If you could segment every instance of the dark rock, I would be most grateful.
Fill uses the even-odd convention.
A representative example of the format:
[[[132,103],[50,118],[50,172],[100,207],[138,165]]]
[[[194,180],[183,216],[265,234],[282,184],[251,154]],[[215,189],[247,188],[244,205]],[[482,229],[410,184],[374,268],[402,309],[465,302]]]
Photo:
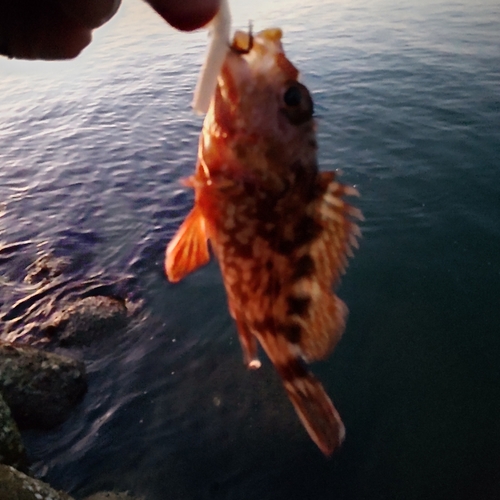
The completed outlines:
[[[108,491],[96,493],[90,496],[85,498],[84,500],[144,500],[144,497],[139,498],[134,496],[130,496],[127,492],[111,492]]]
[[[36,260],[26,269],[27,273],[24,279],[25,282],[31,284],[48,282],[59,276],[65,271],[69,264],[68,260],[64,258],[57,258],[49,254],[44,254]]]
[[[0,500],[75,500],[70,496],[63,492],[58,492],[42,481],[32,478],[18,471],[12,467],[4,465],[0,465]]]
[[[6,402],[10,408],[14,419],[21,428],[41,428],[46,429],[54,427],[62,423],[68,417],[71,410],[86,392],[87,387],[84,364],[71,358],[41,351],[36,348],[5,343],[0,343],[0,389]]]
[[[10,465],[18,469],[27,470],[27,459],[25,449],[23,445],[19,431],[17,426],[11,415],[11,411],[0,393],[0,464]]]
[[[64,346],[81,345],[90,345],[93,341],[101,338],[111,332],[115,332],[125,326],[127,322],[127,308],[123,300],[105,296],[91,296],[79,300],[53,315],[49,323],[44,325],[47,335]]]

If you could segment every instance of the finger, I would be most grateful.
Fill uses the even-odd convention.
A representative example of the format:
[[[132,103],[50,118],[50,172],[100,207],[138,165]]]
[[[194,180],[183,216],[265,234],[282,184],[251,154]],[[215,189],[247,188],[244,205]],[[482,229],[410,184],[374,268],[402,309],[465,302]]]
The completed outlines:
[[[99,27],[110,19],[116,12],[121,3],[120,0],[57,0],[62,9],[67,15],[87,28],[93,29]]]
[[[150,5],[172,26],[183,31],[189,31],[197,29],[207,24],[215,15],[219,8],[220,0],[147,0]]]
[[[91,40],[91,31],[75,21],[62,12],[59,6],[55,1],[26,0],[0,1],[0,51],[3,55],[23,59],[66,59],[76,57]]]

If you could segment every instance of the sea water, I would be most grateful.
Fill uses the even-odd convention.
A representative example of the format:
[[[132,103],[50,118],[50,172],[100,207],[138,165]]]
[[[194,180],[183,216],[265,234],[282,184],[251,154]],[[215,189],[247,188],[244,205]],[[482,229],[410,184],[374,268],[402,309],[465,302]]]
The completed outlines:
[[[387,1],[259,1],[233,7],[235,28],[245,29],[251,19],[256,30],[276,25],[283,29],[286,53],[299,69],[315,100],[321,168],[342,170],[344,183],[356,185],[362,197],[354,202],[365,213],[362,241],[338,292],[351,311],[345,335],[330,359],[312,366],[342,415],[348,433],[344,445],[327,461],[302,428],[269,362],[256,372],[246,372],[217,267],[214,262],[174,286],[163,275],[164,248],[192,205],[192,194],[178,180],[193,172],[201,121],[189,108],[206,45],[206,32],[179,33],[168,27],[145,3],[127,0],[113,20],[95,32],[93,43],[73,62],[0,61],[0,239],[3,244],[21,243],[8,259],[0,260],[1,311],[4,315],[28,291],[22,279],[26,267],[42,253],[76,260],[83,271],[74,277],[133,277],[133,293],[141,298],[144,307],[123,332],[112,333],[89,348],[67,352],[86,360],[90,391],[65,424],[49,432],[25,432],[24,437],[36,475],[79,498],[103,489],[127,490],[150,500],[219,499],[491,499],[500,497],[500,68],[500,4],[495,0]]]

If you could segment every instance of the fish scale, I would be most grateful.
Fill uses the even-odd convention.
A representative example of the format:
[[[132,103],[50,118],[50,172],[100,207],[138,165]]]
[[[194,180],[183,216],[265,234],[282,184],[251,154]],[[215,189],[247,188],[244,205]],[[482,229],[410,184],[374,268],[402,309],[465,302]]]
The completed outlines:
[[[209,260],[208,241],[218,261],[228,298],[229,310],[236,323],[246,366],[252,369],[258,368],[257,345],[261,345],[281,377],[288,396],[308,434],[325,455],[330,455],[344,439],[345,429],[338,413],[321,384],[308,369],[305,362],[326,358],[340,339],[345,327],[348,308],[332,291],[346,267],[360,233],[354,219],[362,219],[361,212],[344,201],[344,196],[358,195],[354,188],[339,183],[334,172],[319,172],[316,157],[317,146],[312,101],[308,91],[298,80],[298,71],[285,56],[281,42],[281,30],[273,29],[258,33],[249,44],[248,35],[236,34],[232,49],[226,56],[201,134],[196,172],[186,183],[195,190],[195,205],[167,249],[165,267],[168,278],[174,283]]]

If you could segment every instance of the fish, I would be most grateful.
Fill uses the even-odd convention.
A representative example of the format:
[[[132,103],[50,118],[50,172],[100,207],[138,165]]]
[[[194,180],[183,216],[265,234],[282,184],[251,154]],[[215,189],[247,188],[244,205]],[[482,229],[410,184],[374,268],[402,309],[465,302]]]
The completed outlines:
[[[318,170],[316,125],[311,94],[299,80],[299,71],[285,55],[280,28],[270,28],[255,34],[236,31],[217,78],[217,85],[202,126],[195,172],[183,182],[194,190],[194,206],[166,248],[165,271],[170,282],[179,282],[188,274],[209,262],[212,252],[219,264],[227,297],[229,311],[236,324],[245,364],[249,369],[259,369],[258,344],[263,349],[279,374],[286,392],[299,418],[312,440],[327,457],[344,441],[345,429],[340,416],[319,380],[309,370],[307,363],[327,358],[340,339],[345,328],[348,311],[347,306],[334,292],[361,235],[357,221],[364,220],[361,211],[346,201],[345,197],[360,196],[355,188],[339,182],[337,172]]]

